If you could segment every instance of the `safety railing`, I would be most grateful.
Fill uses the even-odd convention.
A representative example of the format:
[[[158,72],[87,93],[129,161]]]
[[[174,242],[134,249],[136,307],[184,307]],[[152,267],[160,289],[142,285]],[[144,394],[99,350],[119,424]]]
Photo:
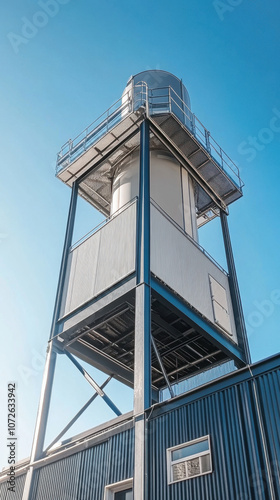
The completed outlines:
[[[171,86],[167,87],[158,88],[155,90],[149,90],[149,112],[150,116],[162,113],[169,113],[175,115],[180,121],[202,145],[219,166],[231,179],[237,187],[241,189],[244,185],[240,177],[239,170],[237,166],[213,138],[208,130],[190,109],[188,106],[174,90]]]
[[[203,147],[219,166],[221,170],[225,172],[239,189],[243,188],[243,183],[240,177],[239,170],[237,166],[213,138],[210,133],[206,128],[172,87],[163,87],[155,89],[150,89],[145,82],[140,82],[125,93],[109,108],[76,137],[72,140],[67,141],[62,147],[57,157],[57,165],[56,174],[68,166],[113,128],[131,113],[143,106],[148,116],[155,116],[162,113],[168,113],[174,115],[179,121]]]
[[[57,156],[56,174],[68,166],[113,128],[124,119],[127,115],[143,106],[147,101],[147,88],[146,84],[139,83],[134,87],[132,96],[132,90],[130,89],[101,115],[77,136],[73,139],[69,139],[61,148]]]

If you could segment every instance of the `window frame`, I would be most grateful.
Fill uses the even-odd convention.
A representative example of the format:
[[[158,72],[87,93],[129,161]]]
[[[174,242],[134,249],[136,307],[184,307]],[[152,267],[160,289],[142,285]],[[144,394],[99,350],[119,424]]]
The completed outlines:
[[[211,443],[210,435],[206,435],[199,438],[186,442],[180,444],[169,448],[166,450],[167,456],[167,472],[168,484],[174,484],[183,481],[196,478],[213,472],[212,458]],[[202,456],[209,455],[210,461],[210,468],[209,470],[190,477],[188,477],[181,479],[173,480],[173,473],[172,466],[179,463],[185,463],[190,460],[201,457]],[[206,440],[207,438],[209,449],[205,451],[196,453],[188,456],[188,457],[181,458],[176,460],[172,460],[172,452],[188,446],[193,445]]]
[[[129,489],[133,488],[133,478],[130,478],[125,480],[110,484],[105,486],[104,495],[104,500],[114,500],[115,493]]]

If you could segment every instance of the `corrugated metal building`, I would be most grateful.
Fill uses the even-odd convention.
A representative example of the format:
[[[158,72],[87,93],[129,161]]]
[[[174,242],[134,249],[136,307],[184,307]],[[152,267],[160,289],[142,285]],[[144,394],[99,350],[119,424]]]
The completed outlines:
[[[168,402],[156,404],[146,413],[148,448],[147,462],[149,482],[149,500],[181,500],[185,499],[230,500],[265,500],[280,499],[280,354],[254,365],[232,373],[183,395],[176,397]],[[133,477],[134,457],[134,420],[132,414],[119,417],[115,420],[81,435],[61,446],[47,456],[36,470],[33,500],[104,500],[105,486],[119,482]],[[212,472],[199,476],[168,484],[169,473],[168,468],[167,449],[198,439],[204,436],[209,436],[211,445]],[[18,474],[16,482],[16,493],[7,494],[7,485],[3,472],[1,476],[0,500],[21,499],[23,490],[26,464]]]

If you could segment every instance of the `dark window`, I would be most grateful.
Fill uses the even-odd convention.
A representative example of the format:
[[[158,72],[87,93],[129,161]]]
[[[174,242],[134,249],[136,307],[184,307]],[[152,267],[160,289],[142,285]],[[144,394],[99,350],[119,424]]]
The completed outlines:
[[[117,492],[115,493],[114,498],[116,500],[133,500],[132,489],[128,489],[123,491]]]

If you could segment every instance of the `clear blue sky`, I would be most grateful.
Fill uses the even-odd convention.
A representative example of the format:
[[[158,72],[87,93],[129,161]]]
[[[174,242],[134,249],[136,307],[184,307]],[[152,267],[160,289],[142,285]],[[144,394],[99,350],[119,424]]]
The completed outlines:
[[[221,1],[134,2],[125,0],[100,2],[85,0],[55,1],[46,15],[41,15],[44,2],[15,0],[1,3],[0,51],[1,55],[0,103],[1,115],[1,215],[0,219],[1,345],[0,355],[1,377],[0,392],[1,424],[1,442],[6,436],[6,383],[16,380],[18,396],[18,459],[29,456],[42,379],[42,358],[49,335],[70,194],[70,190],[55,178],[56,153],[64,142],[75,136],[119,98],[129,76],[149,68],[165,69],[182,78],[190,94],[192,109],[233,160],[239,164],[245,184],[243,199],[230,208],[230,227],[253,362],[267,357],[279,351],[280,302],[277,293],[280,289],[279,269],[280,101],[279,83],[280,77],[279,39],[280,5],[274,0],[269,2],[245,0],[239,2]],[[59,358],[58,379],[54,400],[55,410],[51,416],[49,438],[53,437],[67,421],[91,395],[91,389],[81,377],[68,367],[69,361]],[[102,421],[108,413],[102,401],[95,405],[75,428],[77,432]],[[203,234],[203,244],[223,263],[217,224],[213,223]],[[125,391],[115,398],[123,412],[130,408],[131,396]],[[7,450],[1,445],[0,466],[6,464]],[[115,396],[119,385],[109,384],[108,394]],[[99,382],[104,380],[104,375],[94,374]]]

